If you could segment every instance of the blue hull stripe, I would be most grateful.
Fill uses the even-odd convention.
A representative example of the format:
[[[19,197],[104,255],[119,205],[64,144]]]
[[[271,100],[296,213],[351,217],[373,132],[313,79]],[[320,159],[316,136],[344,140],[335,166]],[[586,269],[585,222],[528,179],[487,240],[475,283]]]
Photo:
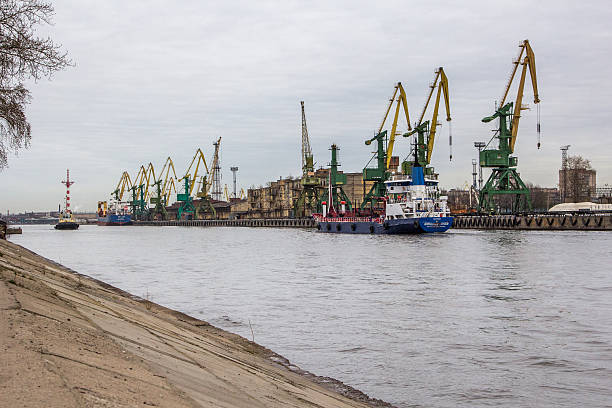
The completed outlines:
[[[448,230],[452,224],[452,217],[423,217],[418,219],[411,219],[389,220],[382,224],[375,222],[336,222],[332,221],[326,222],[317,222],[317,231],[329,233],[370,234],[411,234],[420,233],[443,232]]]

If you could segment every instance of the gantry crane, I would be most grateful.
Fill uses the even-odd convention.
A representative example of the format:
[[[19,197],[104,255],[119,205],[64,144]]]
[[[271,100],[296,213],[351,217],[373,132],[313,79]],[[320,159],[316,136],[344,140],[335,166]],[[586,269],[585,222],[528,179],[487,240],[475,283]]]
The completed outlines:
[[[132,216],[136,219],[142,219],[146,211],[145,186],[146,184],[148,187],[148,181],[147,177],[148,173],[148,169],[141,165],[138,172],[134,178],[132,186],[128,189],[131,191],[132,195],[131,205],[132,209]]]
[[[301,153],[302,169],[302,176],[301,181],[302,189],[298,198],[294,204],[294,213],[296,217],[303,217],[311,215],[316,209],[317,203],[319,200],[319,190],[321,186],[319,178],[315,176],[313,155],[311,150],[305,115],[304,102],[301,100],[302,126],[302,149]]]
[[[151,187],[155,187],[155,195],[150,198],[150,203],[155,205],[153,211],[153,215],[159,215],[163,221],[167,218],[167,214],[166,207],[168,203],[167,198],[166,189],[169,182],[174,183],[174,179],[177,179],[176,173],[172,159],[168,157],[157,180],[153,173],[152,181],[150,184]],[[170,189],[171,186],[167,188]]]
[[[402,163],[402,172],[405,174],[412,174],[411,168],[415,166],[422,167],[425,176],[435,177],[434,168],[429,166],[430,165],[438,123],[438,113],[441,96],[444,98],[446,113],[446,119],[449,124],[449,144],[452,148],[452,136],[450,133],[450,122],[451,120],[449,98],[448,81],[442,66],[435,71],[435,76],[434,80],[430,86],[430,90],[422,112],[417,123],[412,131],[407,132],[402,136],[407,137],[417,134],[414,146],[414,157],[412,161],[406,161]],[[436,98],[433,107],[433,113],[431,121],[427,120],[423,121],[431,100],[433,94],[437,87]],[[452,160],[452,149],[449,158]]]
[[[328,177],[327,194],[323,194],[320,196],[318,206],[320,207],[327,206],[327,213],[336,214],[341,212],[343,208],[348,211],[352,210],[352,204],[348,197],[344,191],[342,186],[346,184],[347,180],[347,175],[339,173],[338,168],[340,164],[337,159],[337,153],[339,149],[336,144],[332,144],[330,149],[331,151],[331,160],[329,164],[330,166]]]
[[[401,133],[397,133],[397,128],[400,110],[402,106],[406,122],[408,131],[412,130],[411,125],[406,96],[404,89],[400,81],[398,82],[395,87],[392,97],[390,98],[388,106],[382,121],[376,134],[379,135],[382,131],[391,109],[394,103],[396,104],[395,112],[390,134],[389,135],[386,152],[386,161],[385,170],[389,170],[396,136]]]
[[[372,181],[373,185],[364,198],[360,208],[363,209],[369,206],[374,207],[385,194],[385,187],[384,182],[388,179],[392,169],[390,168],[395,139],[398,134],[397,128],[400,111],[401,109],[405,117],[408,131],[412,130],[406,96],[404,89],[400,81],[395,85],[393,94],[390,99],[382,121],[374,137],[365,141],[365,145],[370,145],[373,141],[377,141],[377,150],[373,157],[377,158],[377,166],[374,168],[363,168],[363,181]],[[383,130],[385,123],[394,104],[396,104],[395,111],[390,133]]]
[[[123,200],[123,196],[126,190],[129,190],[132,186],[132,182],[129,175],[127,171],[124,171],[121,176],[116,188],[112,193],[115,199],[115,200],[119,202]]]
[[[514,66],[499,106],[493,115],[483,118],[482,121],[486,123],[498,118],[499,126],[490,142],[496,137],[498,141],[498,149],[485,149],[480,152],[480,167],[492,167],[492,172],[484,187],[480,190],[479,199],[479,211],[491,213],[496,211],[496,204],[493,197],[499,195],[513,196],[511,212],[521,212],[532,208],[529,190],[521,179],[516,169],[518,158],[512,155],[517,137],[521,111],[529,108],[522,104],[523,94],[527,70],[529,69],[534,96],[534,104],[538,105],[540,101],[538,93],[535,60],[534,54],[528,40],[524,40],[519,46],[520,50],[517,59],[513,62]],[[519,65],[523,65],[515,102],[505,103],[508,94]],[[538,106],[538,148],[540,147],[539,138],[540,127],[539,120],[539,104]]]
[[[170,197],[174,189],[174,191],[175,195],[177,192],[176,186],[175,182],[176,178],[170,178],[170,181],[166,184],[162,193],[164,202],[167,204],[170,202]]]
[[[193,216],[195,212],[195,208],[193,204],[193,199],[192,194],[198,175],[201,163],[203,164],[207,174],[209,171],[202,149],[198,148],[195,153],[191,162],[184,176],[177,181],[184,181],[184,193],[177,193],[177,200],[180,204],[177,213],[178,220],[180,220],[185,213],[187,217]],[[195,162],[196,165],[194,171],[193,178],[190,172]]]
[[[217,172],[220,171],[219,162],[219,152],[221,141],[221,136],[213,145],[215,148],[213,158],[212,167],[212,171],[201,178],[201,188],[195,195],[200,199],[195,211],[196,218],[199,218],[201,212],[210,212],[213,218],[216,217],[216,211],[212,203],[210,192],[210,185],[208,181],[208,177],[212,178],[213,182],[217,177]]]

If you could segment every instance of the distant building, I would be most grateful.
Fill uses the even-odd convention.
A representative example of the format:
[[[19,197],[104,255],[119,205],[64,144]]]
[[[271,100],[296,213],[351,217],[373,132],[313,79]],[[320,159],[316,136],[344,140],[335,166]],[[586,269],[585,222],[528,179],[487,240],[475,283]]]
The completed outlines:
[[[597,187],[596,190],[595,198],[595,202],[603,204],[612,204],[612,187],[606,184],[602,187]]]
[[[276,181],[270,182],[265,187],[253,188],[248,189],[247,194],[247,210],[240,213],[240,218],[288,218],[294,216],[294,207],[303,189],[300,178],[289,178],[280,178]],[[363,202],[363,199],[371,187],[373,183],[369,181],[364,182],[362,172],[357,173],[343,173],[347,176],[347,181],[343,188],[354,208]],[[325,194],[328,184],[328,179],[329,169],[320,169],[315,172],[321,183],[320,188],[320,194]]]
[[[560,195],[564,203],[565,202],[585,202],[590,201],[596,197],[596,170],[592,169],[574,168],[573,169],[559,170],[559,185]]]

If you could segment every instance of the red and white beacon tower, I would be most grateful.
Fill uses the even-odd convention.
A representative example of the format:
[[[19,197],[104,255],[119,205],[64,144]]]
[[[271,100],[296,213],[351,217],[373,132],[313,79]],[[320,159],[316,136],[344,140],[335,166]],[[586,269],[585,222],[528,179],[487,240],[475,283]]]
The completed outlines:
[[[66,180],[61,182],[62,184],[66,185],[65,209],[66,216],[71,214],[70,205],[70,186],[74,184],[75,183],[74,181],[70,181],[69,174],[69,169],[67,169],[67,175]]]

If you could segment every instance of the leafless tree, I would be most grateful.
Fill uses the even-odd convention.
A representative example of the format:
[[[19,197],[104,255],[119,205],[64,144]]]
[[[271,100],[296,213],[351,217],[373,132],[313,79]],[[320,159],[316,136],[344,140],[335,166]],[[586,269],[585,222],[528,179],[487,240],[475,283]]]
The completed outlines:
[[[25,112],[25,106],[30,100],[30,93],[23,85],[23,81],[30,79],[38,80],[43,77],[49,78],[55,72],[65,68],[71,64],[66,52],[61,50],[61,46],[55,43],[49,38],[42,38],[36,35],[36,27],[45,24],[52,24],[52,17],[54,10],[51,4],[38,0],[0,0],[0,170],[6,167],[8,153],[28,146],[31,138],[31,128]]]

